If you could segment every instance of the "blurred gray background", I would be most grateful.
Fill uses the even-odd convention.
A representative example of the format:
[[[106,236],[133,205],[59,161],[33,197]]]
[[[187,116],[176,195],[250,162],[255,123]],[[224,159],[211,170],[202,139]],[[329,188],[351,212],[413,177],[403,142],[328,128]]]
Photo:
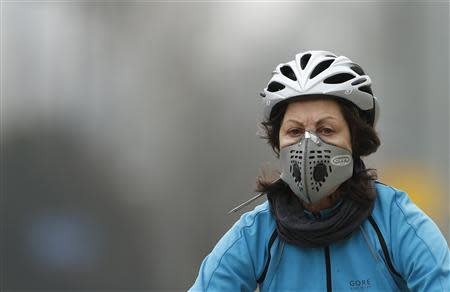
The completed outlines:
[[[157,291],[185,290],[193,284],[202,260],[242,213],[228,216],[227,211],[251,196],[259,170],[267,161],[276,167],[277,162],[267,144],[256,135],[259,118],[259,95],[277,64],[291,60],[298,51],[313,49],[324,49],[348,56],[363,67],[373,80],[373,89],[382,106],[378,129],[383,143],[378,152],[367,159],[369,165],[378,169],[381,180],[408,191],[415,202],[434,219],[449,240],[449,5],[444,2],[297,3],[155,2],[9,2],[2,2],[1,175],[1,288],[6,291],[23,290],[134,290]]]

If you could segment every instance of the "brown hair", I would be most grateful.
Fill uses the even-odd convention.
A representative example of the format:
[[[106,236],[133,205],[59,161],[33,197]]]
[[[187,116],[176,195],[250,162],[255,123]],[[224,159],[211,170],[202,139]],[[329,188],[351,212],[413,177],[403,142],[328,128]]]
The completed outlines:
[[[370,125],[363,112],[350,102],[342,99],[329,96],[317,95],[315,96],[301,97],[302,100],[315,99],[331,99],[336,101],[347,124],[349,126],[354,164],[353,176],[341,185],[338,189],[343,196],[353,200],[363,206],[369,206],[376,196],[376,192],[373,185],[373,181],[377,179],[376,169],[366,169],[361,157],[366,156],[376,151],[380,145],[380,140],[374,128]],[[299,98],[292,98],[287,101],[278,103],[273,109],[270,119],[262,122],[261,125],[264,132],[261,138],[266,139],[268,144],[271,146],[277,157],[279,157],[280,148],[279,143],[279,133],[283,119],[285,113],[289,104],[294,101],[299,100]],[[263,169],[261,175],[257,177],[256,190],[260,192],[265,192],[272,195],[282,191],[290,191],[289,187],[281,180],[275,183],[272,183],[276,177],[267,175],[267,170]]]

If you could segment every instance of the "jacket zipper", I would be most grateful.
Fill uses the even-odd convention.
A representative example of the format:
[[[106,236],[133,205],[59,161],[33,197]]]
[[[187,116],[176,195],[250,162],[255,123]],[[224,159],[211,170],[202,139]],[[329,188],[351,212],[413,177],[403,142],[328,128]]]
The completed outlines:
[[[330,250],[328,245],[326,248],[325,246],[325,254],[326,272],[326,278],[327,292],[332,292],[331,278],[331,274],[330,255]]]

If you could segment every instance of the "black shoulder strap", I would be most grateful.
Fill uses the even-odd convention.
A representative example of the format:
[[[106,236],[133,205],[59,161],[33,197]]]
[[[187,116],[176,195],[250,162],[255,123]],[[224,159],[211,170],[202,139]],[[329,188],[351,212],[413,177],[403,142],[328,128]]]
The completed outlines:
[[[382,248],[383,252],[389,271],[393,274],[400,278],[402,278],[400,274],[397,272],[393,266],[388,250],[386,243],[378,226],[372,216],[371,215],[367,218],[374,229],[377,235],[379,241]]]
[[[268,258],[263,271],[259,278],[257,279],[257,283],[260,284],[263,282],[266,276],[271,258],[271,248],[277,236],[278,236],[277,229],[275,228],[269,240],[268,247]]]

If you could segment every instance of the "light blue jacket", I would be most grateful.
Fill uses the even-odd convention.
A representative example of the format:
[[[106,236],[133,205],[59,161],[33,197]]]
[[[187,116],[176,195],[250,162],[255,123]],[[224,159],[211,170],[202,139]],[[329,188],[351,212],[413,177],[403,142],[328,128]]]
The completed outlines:
[[[363,291],[367,292],[378,291],[450,291],[450,258],[448,245],[438,228],[431,219],[412,203],[405,193],[376,182],[377,196],[372,214],[349,239],[335,243],[326,248],[301,248],[281,240],[275,231],[276,223],[270,212],[267,201],[251,211],[244,214],[220,240],[209,255],[202,262],[197,279],[189,291],[255,291],[258,285],[260,291]]]

